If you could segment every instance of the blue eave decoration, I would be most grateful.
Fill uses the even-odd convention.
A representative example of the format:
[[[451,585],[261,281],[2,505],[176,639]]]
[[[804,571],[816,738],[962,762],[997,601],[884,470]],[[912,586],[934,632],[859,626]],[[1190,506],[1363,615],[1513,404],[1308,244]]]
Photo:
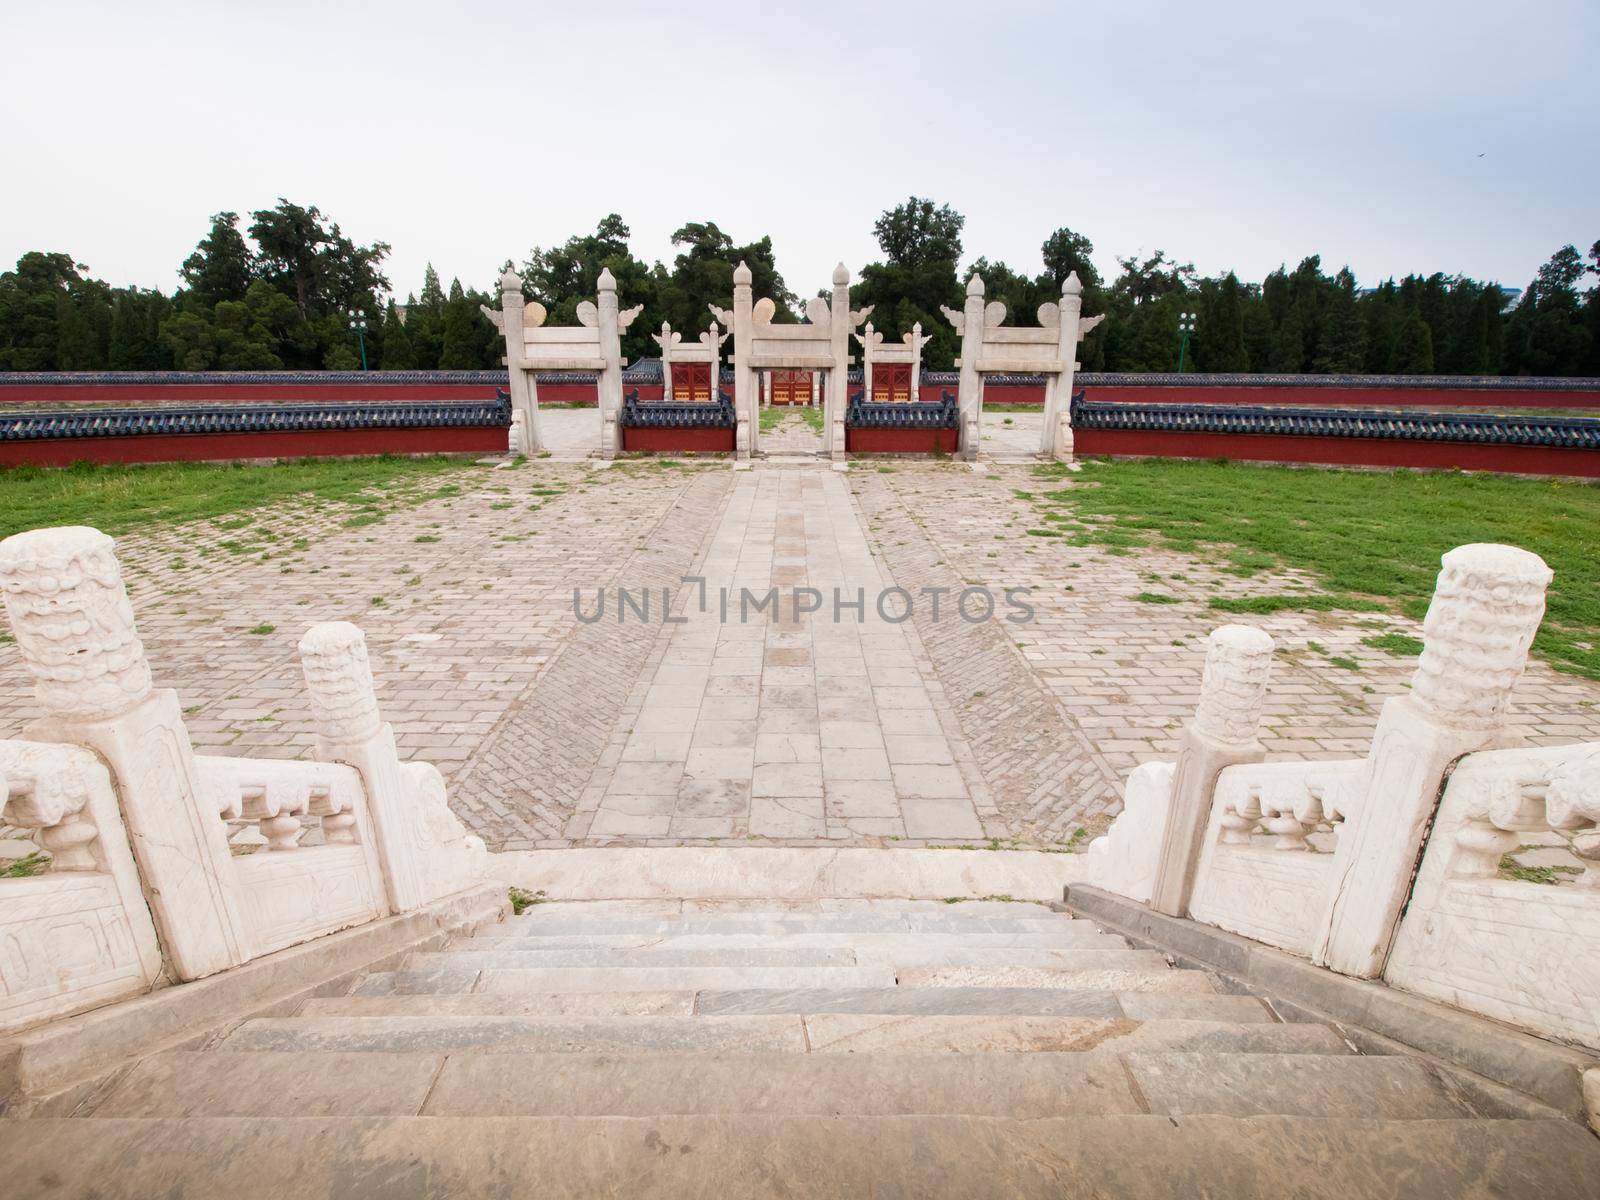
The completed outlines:
[[[1584,449],[1600,449],[1600,419],[1584,418],[1394,410],[1347,409],[1209,404],[1135,404],[1085,400],[1082,391],[1072,398],[1073,428],[1174,433],[1263,435],[1420,441]]]
[[[415,428],[504,427],[510,424],[511,408],[508,394],[500,390],[496,400],[423,402],[401,401],[347,402],[327,404],[220,404],[203,406],[27,411],[0,414],[0,442],[145,436],[169,436]]]
[[[846,425],[850,428],[911,429],[956,429],[959,425],[957,401],[953,393],[945,391],[938,402],[880,402],[866,401],[860,392],[851,397],[846,415]]]

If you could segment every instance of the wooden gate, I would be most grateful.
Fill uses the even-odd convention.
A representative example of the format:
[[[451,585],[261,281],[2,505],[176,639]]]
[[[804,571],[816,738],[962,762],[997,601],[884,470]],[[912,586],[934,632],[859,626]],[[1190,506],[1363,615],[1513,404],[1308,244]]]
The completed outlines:
[[[875,363],[872,372],[872,401],[905,403],[911,400],[911,377],[912,365],[908,363]]]
[[[771,405],[805,405],[811,403],[811,371],[775,369],[769,372]]]
[[[673,401],[685,403],[691,402],[710,403],[714,399],[711,382],[711,363],[671,363]]]

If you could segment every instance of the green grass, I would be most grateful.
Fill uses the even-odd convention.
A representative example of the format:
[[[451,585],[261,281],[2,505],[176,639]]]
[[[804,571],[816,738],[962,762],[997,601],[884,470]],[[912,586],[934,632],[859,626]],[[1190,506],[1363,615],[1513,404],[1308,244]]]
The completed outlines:
[[[43,852],[35,851],[25,856],[8,862],[0,869],[0,878],[18,878],[34,876],[45,872],[50,862],[50,857]]]
[[[1038,478],[1071,481],[1075,486],[1037,499],[1092,525],[1074,540],[1117,546],[1153,546],[1193,553],[1245,576],[1279,565],[1300,569],[1322,582],[1326,597],[1214,598],[1210,607],[1219,611],[1265,612],[1283,608],[1396,609],[1417,618],[1425,612],[1444,551],[1470,542],[1505,542],[1539,553],[1556,573],[1547,598],[1547,613],[1533,650],[1558,669],[1600,679],[1600,486],[1583,482],[1455,473],[1373,472],[1252,466],[1211,462],[1087,462],[1075,477],[1055,465],[1036,468]]]
[[[1419,656],[1423,648],[1423,640],[1404,634],[1391,633],[1363,638],[1363,644],[1399,657]]]
[[[1168,594],[1148,592],[1142,592],[1133,598],[1142,603],[1166,605],[1180,603],[1177,598]]]
[[[90,525],[113,535],[152,525],[212,518],[224,530],[242,529],[251,523],[237,515],[285,499],[303,497],[322,503],[349,503],[366,509],[344,522],[349,528],[382,520],[382,508],[388,503],[417,501],[460,490],[455,488],[423,489],[441,476],[485,469],[466,461],[441,457],[415,458],[387,456],[356,459],[303,460],[266,466],[197,463],[114,466],[79,465],[65,469],[22,467],[0,469],[0,537],[43,526]]]

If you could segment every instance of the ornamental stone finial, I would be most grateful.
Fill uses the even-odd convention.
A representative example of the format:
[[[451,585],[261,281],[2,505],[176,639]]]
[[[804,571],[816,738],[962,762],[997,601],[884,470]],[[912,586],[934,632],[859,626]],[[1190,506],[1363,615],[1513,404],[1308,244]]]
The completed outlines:
[[[1469,544],[1446,552],[1424,624],[1424,649],[1410,687],[1413,700],[1436,718],[1461,728],[1490,728],[1501,722],[1509,695],[1523,671],[1529,648],[1545,610],[1545,591],[1554,573],[1538,555],[1509,545]]]
[[[597,285],[598,290],[602,292],[616,292],[616,281],[608,267],[602,269],[598,278]]]
[[[0,587],[20,653],[33,680],[38,701],[49,715],[82,720],[96,720],[117,716],[142,702],[151,692],[151,675],[110,537],[87,526],[35,529],[0,541]]]
[[[1077,273],[1074,269],[1069,274],[1063,285],[1063,295],[1081,296],[1083,290],[1083,286]]]
[[[360,743],[375,735],[382,725],[363,631],[350,622],[328,622],[313,626],[298,643],[302,667],[310,698],[313,717],[320,738],[329,743]]]
[[[733,270],[733,281],[736,286],[751,286],[753,279],[753,273],[742,259]]]
[[[850,273],[844,264],[841,262],[836,265],[832,275],[832,282],[835,286],[840,285],[848,284],[850,279]]]
[[[977,296],[982,297],[985,293],[985,287],[983,281],[976,271],[970,277],[966,289],[967,296]]]
[[[1235,624],[1220,627],[1209,635],[1200,697],[1193,722],[1195,730],[1206,737],[1237,745],[1249,744],[1256,741],[1274,645],[1272,638],[1262,630]]]
[[[516,293],[520,295],[522,291],[523,280],[514,270],[508,267],[499,279],[502,293]]]

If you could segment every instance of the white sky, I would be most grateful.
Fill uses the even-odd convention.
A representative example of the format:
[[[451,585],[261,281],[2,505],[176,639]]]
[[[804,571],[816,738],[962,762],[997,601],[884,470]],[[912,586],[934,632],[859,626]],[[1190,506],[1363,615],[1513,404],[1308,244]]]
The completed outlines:
[[[174,288],[177,268],[218,210],[269,207],[279,195],[323,209],[356,241],[390,241],[389,275],[401,296],[419,288],[425,263],[487,290],[500,263],[623,214],[640,258],[671,260],[670,231],[688,220],[714,220],[739,242],[771,234],[786,283],[803,296],[825,287],[836,260],[855,268],[879,255],[870,228],[879,212],[913,193],[947,202],[966,215],[965,249],[1033,272],[1044,236],[1063,223],[1091,237],[1103,272],[1115,274],[1114,256],[1163,248],[1207,273],[1233,268],[1249,279],[1318,251],[1330,271],[1347,262],[1364,283],[1414,270],[1459,272],[1520,287],[1558,246],[1600,238],[1600,7],[1591,0],[1354,0],[1318,5],[1282,0],[1169,3],[768,4],[502,3],[49,3],[0,0],[8,104],[0,112],[0,268],[28,249],[65,250],[110,283]]]

